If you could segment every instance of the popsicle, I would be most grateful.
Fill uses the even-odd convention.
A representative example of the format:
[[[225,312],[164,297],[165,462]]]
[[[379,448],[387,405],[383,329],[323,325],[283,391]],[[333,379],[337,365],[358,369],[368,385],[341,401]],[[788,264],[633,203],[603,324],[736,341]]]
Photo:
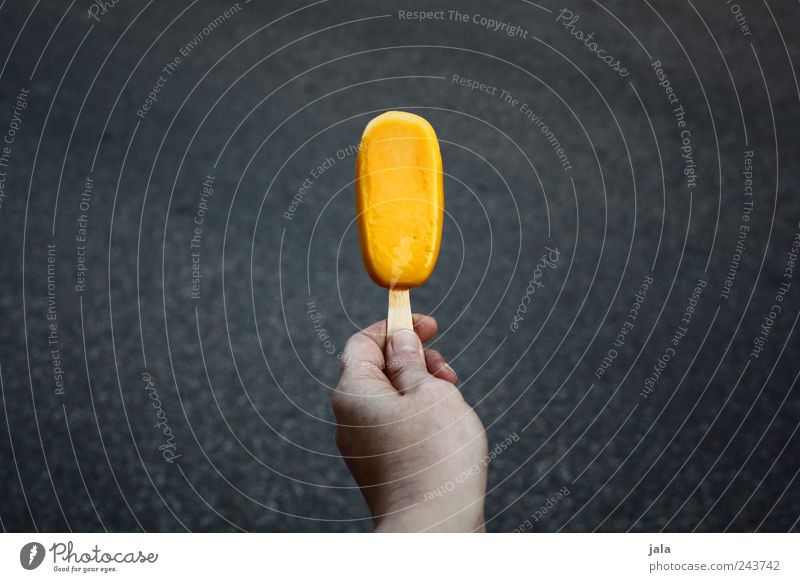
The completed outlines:
[[[423,284],[433,271],[440,250],[444,204],[442,163],[438,140],[430,123],[419,115],[398,111],[389,111],[374,118],[367,125],[363,133],[356,164],[356,196],[360,245],[363,262],[373,282],[390,290],[387,324],[387,335],[399,329],[413,329],[410,304],[409,289]]]

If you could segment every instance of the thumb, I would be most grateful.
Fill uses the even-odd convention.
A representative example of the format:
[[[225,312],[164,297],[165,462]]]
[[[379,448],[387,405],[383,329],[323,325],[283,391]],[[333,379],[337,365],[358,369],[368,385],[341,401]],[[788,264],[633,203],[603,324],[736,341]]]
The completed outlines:
[[[413,389],[429,378],[425,358],[420,339],[414,331],[407,329],[402,329],[394,332],[388,342],[386,349],[386,374],[392,384],[401,394]]]

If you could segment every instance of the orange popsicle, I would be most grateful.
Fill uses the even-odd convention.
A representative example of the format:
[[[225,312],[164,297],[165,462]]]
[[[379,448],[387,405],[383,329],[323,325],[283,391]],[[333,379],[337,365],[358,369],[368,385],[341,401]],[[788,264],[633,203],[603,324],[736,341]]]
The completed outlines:
[[[408,289],[423,284],[433,271],[440,248],[444,206],[442,160],[436,135],[430,123],[420,116],[406,112],[389,111],[371,120],[364,130],[356,165],[356,195],[361,253],[366,269],[375,283],[390,289],[388,333],[401,328],[412,329],[409,293]]]

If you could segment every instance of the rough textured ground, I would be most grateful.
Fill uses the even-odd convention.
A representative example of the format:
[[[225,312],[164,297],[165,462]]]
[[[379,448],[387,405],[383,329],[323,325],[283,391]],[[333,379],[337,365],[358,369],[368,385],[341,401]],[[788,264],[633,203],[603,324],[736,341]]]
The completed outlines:
[[[491,446],[514,434],[520,438],[491,461],[487,514],[489,530],[645,531],[790,530],[798,524],[798,318],[800,283],[789,252],[798,235],[799,14],[795,3],[743,3],[746,32],[724,2],[575,2],[571,19],[553,1],[398,5],[394,2],[242,2],[225,16],[231,1],[153,2],[125,0],[91,19],[86,4],[0,2],[0,133],[13,132],[0,193],[0,365],[3,413],[0,417],[0,517],[4,530],[153,530],[368,531],[368,511],[335,449],[329,398],[338,373],[337,353],[354,330],[384,316],[385,292],[370,283],[359,258],[352,189],[355,144],[366,121],[380,110],[400,108],[424,114],[438,131],[444,159],[447,216],[439,265],[428,284],[413,293],[414,307],[437,317],[442,331],[435,343],[461,375],[463,392],[485,422]],[[443,20],[412,21],[399,10],[444,10]],[[63,372],[63,394],[55,381],[54,354]],[[745,192],[747,163],[752,164],[752,197]],[[193,298],[193,270],[202,275]]]

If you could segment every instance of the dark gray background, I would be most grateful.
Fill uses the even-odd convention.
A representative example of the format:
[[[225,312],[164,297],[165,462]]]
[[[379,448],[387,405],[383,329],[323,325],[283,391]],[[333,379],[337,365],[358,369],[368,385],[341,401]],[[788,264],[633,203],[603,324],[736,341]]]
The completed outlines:
[[[572,2],[580,28],[631,71],[626,79],[614,73],[556,20],[560,4],[541,2],[250,2],[200,41],[169,78],[144,120],[136,114],[166,64],[233,1],[153,2],[122,0],[95,21],[88,17],[89,1],[72,2],[0,2],[0,132],[6,135],[20,88],[31,90],[13,145],[0,214],[0,367],[3,413],[0,417],[0,520],[5,531],[157,530],[367,531],[370,515],[335,448],[329,399],[339,369],[336,354],[355,330],[385,316],[386,295],[363,271],[353,221],[353,156],[336,159],[336,151],[357,144],[364,124],[379,111],[398,108],[421,113],[436,127],[444,157],[447,218],[439,264],[428,284],[412,293],[414,308],[437,317],[442,331],[435,343],[461,375],[463,392],[487,426],[490,447],[515,433],[521,438],[491,462],[486,510],[489,531],[511,531],[530,519],[534,531],[788,531],[799,525],[798,292],[796,272],[759,358],[749,354],[778,292],[798,225],[798,4],[741,2],[751,34],[744,35],[725,1]],[[505,89],[540,115],[566,151],[573,168],[565,173],[545,136],[514,105],[452,83],[454,74]],[[685,112],[699,179],[691,192],[684,178],[680,131],[650,63],[660,59]],[[744,251],[727,301],[720,294],[734,254],[742,210],[744,150],[753,150],[754,208]],[[56,318],[65,379],[64,395],[56,394],[48,345],[47,244],[56,244]],[[528,38],[513,38],[471,22],[400,20],[398,10],[455,9],[523,27]],[[688,330],[649,398],[639,392],[670,342],[698,279],[708,281]],[[596,382],[594,372],[610,348],[645,275],[655,279],[638,320],[609,372]],[[200,299],[191,299],[192,259],[188,241],[206,175],[216,177],[202,234]],[[88,175],[95,185],[88,216],[87,289],[74,291],[80,195]],[[180,456],[172,465],[162,459],[155,414],[141,378],[153,377]],[[546,272],[516,334],[509,328],[544,248],[559,249],[559,264]],[[302,183],[327,156],[337,160],[309,188],[291,221],[283,216]],[[570,493],[536,522],[532,515],[564,486]],[[312,300],[331,344],[324,344],[307,311]]]

